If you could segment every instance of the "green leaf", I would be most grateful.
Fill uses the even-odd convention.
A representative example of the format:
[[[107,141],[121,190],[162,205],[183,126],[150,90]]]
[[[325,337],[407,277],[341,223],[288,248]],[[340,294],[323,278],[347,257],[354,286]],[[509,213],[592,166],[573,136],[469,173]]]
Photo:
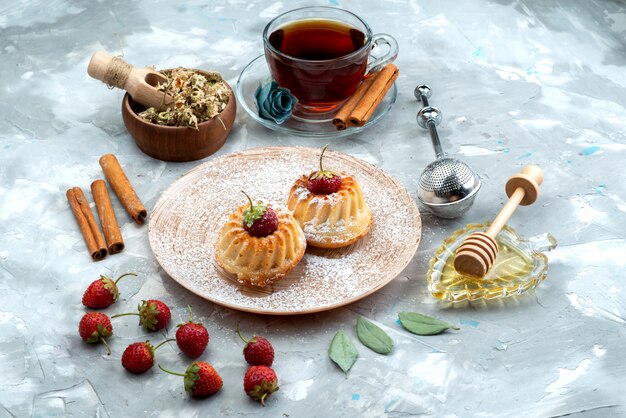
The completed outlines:
[[[380,354],[389,354],[393,348],[393,341],[381,328],[369,321],[363,317],[359,316],[357,319],[357,324],[356,329],[359,340],[367,347]]]
[[[435,335],[443,332],[448,329],[452,329],[459,330],[459,328],[446,323],[433,317],[413,312],[399,312],[398,314],[400,322],[405,329],[412,333],[419,335]]]
[[[343,370],[346,375],[356,361],[358,353],[355,347],[347,334],[343,330],[339,330],[335,335],[328,350],[329,357],[334,362]]]

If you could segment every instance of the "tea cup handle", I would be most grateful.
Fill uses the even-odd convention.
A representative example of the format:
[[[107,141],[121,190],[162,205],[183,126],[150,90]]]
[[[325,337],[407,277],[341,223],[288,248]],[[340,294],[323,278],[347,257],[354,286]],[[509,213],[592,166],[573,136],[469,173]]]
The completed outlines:
[[[397,57],[399,49],[397,41],[390,34],[380,33],[374,35],[372,39],[372,47],[370,53],[370,57],[367,68],[367,73],[376,72],[389,63],[393,62]],[[385,52],[381,54],[380,49],[385,46],[387,47]]]

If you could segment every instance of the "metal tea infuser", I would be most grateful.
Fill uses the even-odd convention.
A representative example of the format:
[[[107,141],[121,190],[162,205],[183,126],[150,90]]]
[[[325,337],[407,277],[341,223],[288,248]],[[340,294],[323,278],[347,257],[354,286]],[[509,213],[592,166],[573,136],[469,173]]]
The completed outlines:
[[[416,98],[421,101],[424,106],[417,114],[417,121],[419,126],[428,130],[434,147],[437,159],[426,167],[420,176],[418,190],[418,198],[433,214],[439,217],[450,219],[458,217],[465,213],[471,206],[481,185],[480,179],[468,165],[456,159],[447,157],[442,148],[436,128],[442,118],[441,113],[437,108],[429,106],[428,99],[431,94],[431,89],[426,85],[418,85],[414,92]]]

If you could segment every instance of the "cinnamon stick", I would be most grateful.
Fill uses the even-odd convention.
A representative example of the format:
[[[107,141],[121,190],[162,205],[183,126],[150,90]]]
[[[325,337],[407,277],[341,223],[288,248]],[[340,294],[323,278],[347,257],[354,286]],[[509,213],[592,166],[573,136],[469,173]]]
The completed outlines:
[[[399,72],[398,68],[393,64],[388,64],[376,75],[372,83],[365,92],[349,115],[348,121],[350,126],[363,126],[367,122],[383,99],[388,91],[391,87],[398,76]]]
[[[115,254],[121,252],[124,248],[124,243],[115,215],[105,181],[99,179],[91,183],[91,190],[97,210],[109,254]]]
[[[364,95],[374,81],[374,80],[379,73],[374,73],[365,79],[353,94],[342,106],[331,122],[334,124],[337,130],[345,130],[350,124],[349,119],[350,115],[362,99]]]
[[[137,224],[142,224],[147,216],[147,211],[136,194],[132,186],[119,163],[116,157],[112,154],[105,154],[98,160],[111,187],[128,213]]]
[[[88,249],[94,261],[100,261],[107,255],[107,251],[104,239],[100,231],[83,192],[78,186],[67,190],[66,195],[71,209],[76,219]]]

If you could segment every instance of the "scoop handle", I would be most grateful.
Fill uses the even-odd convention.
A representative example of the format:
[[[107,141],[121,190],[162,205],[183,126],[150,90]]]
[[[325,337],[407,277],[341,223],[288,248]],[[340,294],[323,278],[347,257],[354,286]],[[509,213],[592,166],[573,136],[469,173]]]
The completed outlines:
[[[91,77],[127,91],[136,102],[148,107],[152,107],[159,108],[166,107],[173,102],[171,98],[155,87],[159,83],[167,83],[167,77],[155,71],[143,68],[137,68],[127,63],[119,57],[115,57],[103,51],[97,51],[92,56],[87,68],[87,72]]]

